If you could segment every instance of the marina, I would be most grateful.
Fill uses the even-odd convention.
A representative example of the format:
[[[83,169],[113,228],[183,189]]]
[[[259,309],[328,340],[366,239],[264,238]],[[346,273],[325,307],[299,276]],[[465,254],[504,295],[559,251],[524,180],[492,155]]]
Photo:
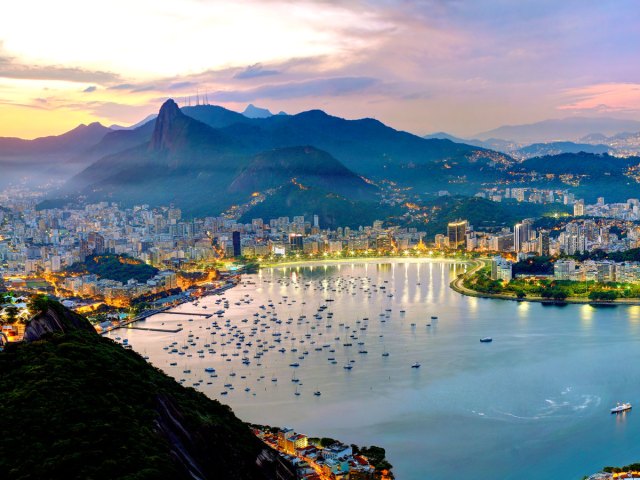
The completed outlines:
[[[625,464],[635,459],[633,446],[640,438],[633,427],[637,423],[631,410],[611,417],[609,410],[620,398],[632,400],[640,396],[640,376],[633,367],[640,358],[629,345],[640,339],[640,308],[622,307],[605,311],[587,305],[562,307],[465,297],[448,288],[450,280],[468,268],[462,264],[396,260],[379,263],[365,262],[306,267],[267,268],[254,275],[244,275],[238,287],[197,300],[215,314],[210,318],[157,314],[135,325],[145,328],[184,329],[176,333],[121,329],[106,335],[132,347],[182,383],[230,405],[239,417],[249,422],[290,427],[319,436],[334,436],[349,442],[384,446],[398,478],[413,480],[448,478],[451,470],[475,478],[517,479],[522,459],[533,455],[544,456],[546,461],[527,466],[532,478],[578,478],[609,463]],[[613,372],[607,366],[611,351],[628,351],[629,359]],[[194,312],[193,303],[184,303],[171,311]],[[458,451],[465,451],[468,462],[459,463]],[[495,340],[488,346],[478,338]]]

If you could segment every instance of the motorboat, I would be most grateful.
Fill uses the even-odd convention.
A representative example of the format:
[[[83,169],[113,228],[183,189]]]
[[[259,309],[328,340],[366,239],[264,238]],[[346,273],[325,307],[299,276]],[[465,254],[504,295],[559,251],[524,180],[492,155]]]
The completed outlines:
[[[617,403],[616,407],[612,408],[611,411],[612,414],[616,414],[625,412],[632,409],[632,407],[631,403]]]

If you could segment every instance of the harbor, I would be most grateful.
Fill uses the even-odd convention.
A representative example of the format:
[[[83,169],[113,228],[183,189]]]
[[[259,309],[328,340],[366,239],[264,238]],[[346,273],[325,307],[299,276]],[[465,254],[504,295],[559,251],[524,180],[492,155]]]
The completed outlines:
[[[398,479],[421,480],[420,472],[429,470],[433,479],[448,478],[456,448],[475,449],[467,464],[456,468],[460,475],[471,475],[491,463],[495,478],[514,479],[523,455],[541,455],[546,446],[539,440],[560,430],[566,431],[546,462],[531,472],[538,478],[578,478],[618,459],[633,457],[636,418],[633,410],[611,416],[610,410],[619,400],[632,401],[640,397],[639,379],[631,367],[637,356],[631,346],[639,337],[640,310],[633,306],[604,310],[586,305],[561,307],[483,299],[459,295],[448,284],[469,267],[464,264],[391,260],[261,269],[257,274],[244,275],[237,286],[223,293],[195,299],[171,309],[186,315],[156,314],[135,325],[144,328],[183,329],[176,334],[123,328],[107,335],[119,338],[181,383],[230,405],[239,417],[252,423],[287,426],[314,436],[331,436],[349,443],[384,445]],[[606,368],[608,351],[619,348],[629,352],[630,360],[613,372]],[[570,457],[587,451],[592,463],[570,461]],[[424,444],[427,429],[439,442]],[[188,312],[209,312],[213,317],[189,316]],[[605,382],[594,383],[592,378],[606,378]]]

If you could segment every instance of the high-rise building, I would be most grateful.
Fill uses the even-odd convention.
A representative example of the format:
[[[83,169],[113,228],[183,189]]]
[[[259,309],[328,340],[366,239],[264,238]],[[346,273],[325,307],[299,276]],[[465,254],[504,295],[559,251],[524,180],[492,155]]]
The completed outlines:
[[[313,227],[315,228],[319,228],[319,216],[317,215],[313,215]]]
[[[233,231],[232,233],[233,255],[235,257],[240,257],[242,249],[241,248],[241,241],[240,232],[238,231]]]
[[[573,212],[574,216],[584,216],[584,200],[577,200],[573,207]]]
[[[291,234],[289,238],[290,242],[290,247],[292,251],[303,251],[303,236],[300,234]]]
[[[524,221],[515,225],[514,230],[514,252],[520,252],[523,243],[530,240],[531,232],[531,224],[530,220],[524,220]]]
[[[550,252],[549,251],[549,244],[550,246],[549,237],[549,231],[545,230],[540,230],[538,238],[538,246],[537,251],[538,255],[543,256],[548,256]]]
[[[466,220],[459,220],[448,223],[447,231],[447,235],[449,240],[449,244],[450,248],[457,248],[461,245],[464,245],[466,240],[466,234],[468,223]]]

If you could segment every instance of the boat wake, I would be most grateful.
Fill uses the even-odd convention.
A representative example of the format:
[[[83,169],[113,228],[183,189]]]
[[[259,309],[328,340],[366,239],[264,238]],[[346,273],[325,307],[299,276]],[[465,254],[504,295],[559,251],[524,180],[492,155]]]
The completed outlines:
[[[493,409],[488,413],[472,410],[472,414],[485,418],[499,419],[504,417],[525,421],[531,421],[547,419],[555,417],[563,417],[582,414],[592,408],[597,408],[601,403],[601,398],[595,395],[589,394],[571,395],[572,389],[568,387],[560,393],[558,397],[544,399],[543,404],[528,415],[524,413]]]

